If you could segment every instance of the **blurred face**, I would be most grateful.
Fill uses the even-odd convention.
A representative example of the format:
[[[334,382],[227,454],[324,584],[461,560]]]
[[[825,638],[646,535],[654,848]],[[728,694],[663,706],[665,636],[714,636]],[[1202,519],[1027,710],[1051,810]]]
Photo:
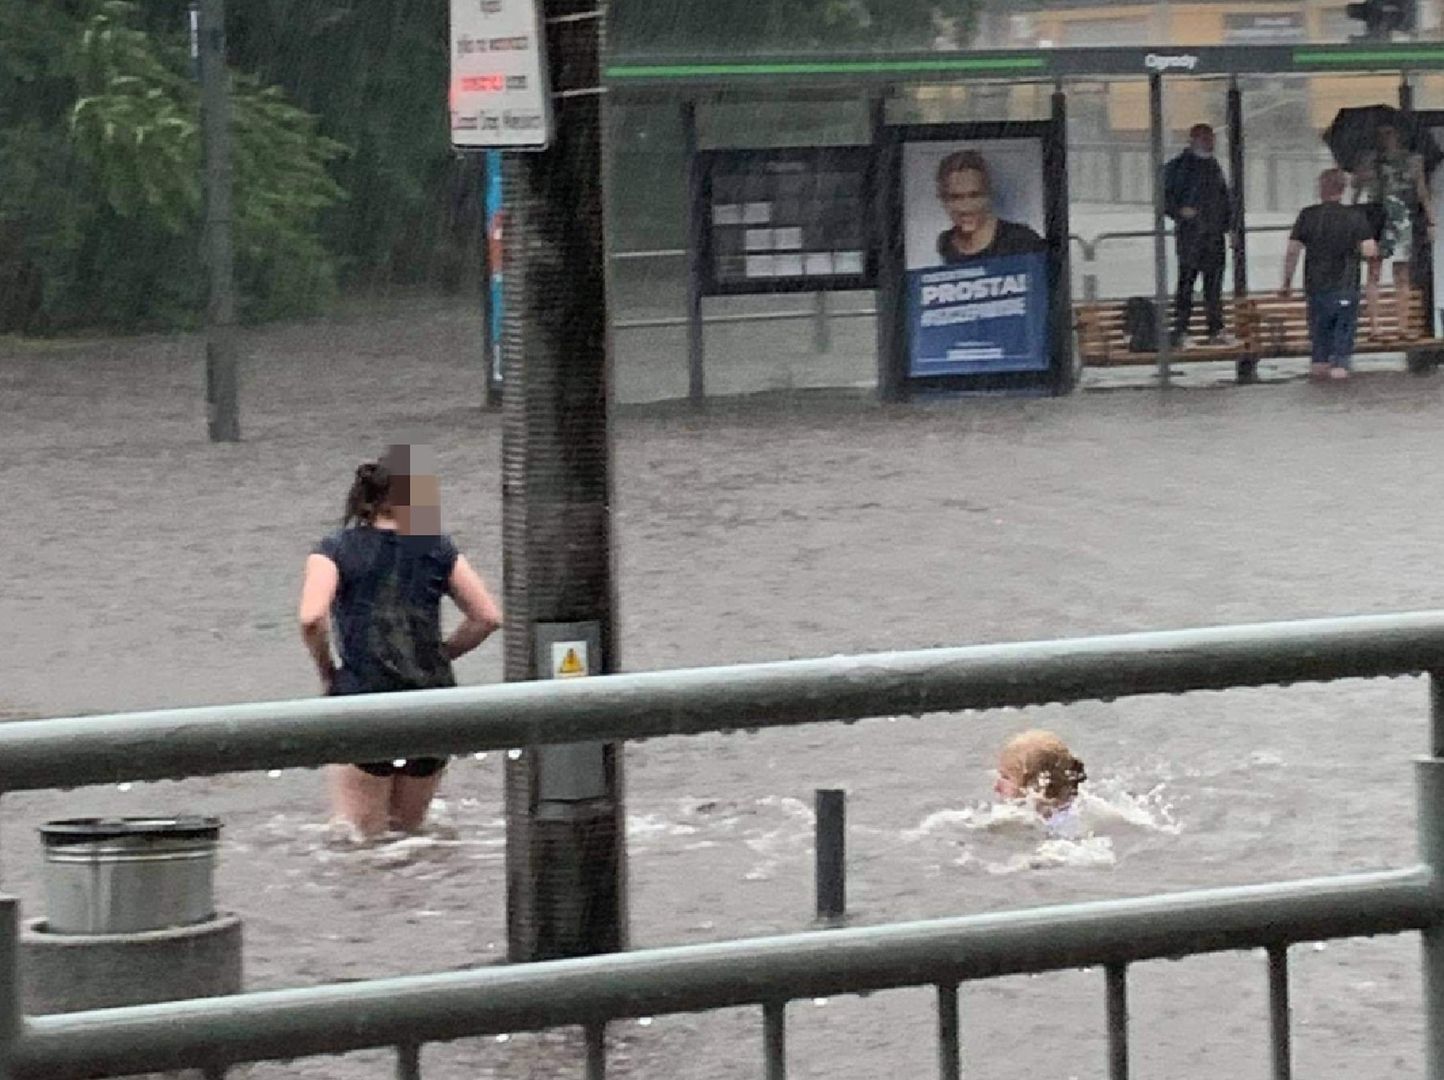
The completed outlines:
[[[1400,148],[1401,142],[1400,134],[1396,128],[1386,126],[1379,129],[1379,140],[1381,148],[1385,151],[1391,153],[1395,152]]]
[[[1210,130],[1201,130],[1193,133],[1191,143],[1194,150],[1200,154],[1207,156],[1214,154],[1216,144],[1215,134]]]
[[[939,189],[939,198],[955,228],[964,237],[975,233],[992,220],[991,200],[986,181],[982,173],[972,170],[952,172],[942,182]]]
[[[439,480],[433,455],[424,447],[393,447],[390,456],[394,463],[391,490],[391,507],[399,533],[415,535],[437,535],[441,533]]]

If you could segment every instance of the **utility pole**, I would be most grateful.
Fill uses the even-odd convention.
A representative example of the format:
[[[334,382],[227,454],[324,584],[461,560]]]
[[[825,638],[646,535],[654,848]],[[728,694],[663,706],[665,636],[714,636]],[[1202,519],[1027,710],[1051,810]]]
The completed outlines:
[[[226,57],[224,0],[200,0],[196,35],[201,86],[205,207],[204,244],[209,286],[206,316],[206,393],[209,436],[212,442],[239,442],[240,436],[232,224],[231,114],[229,80]]]
[[[606,674],[619,670],[613,566],[609,341],[605,271],[601,65],[605,0],[542,0],[556,134],[546,150],[505,153],[503,162],[505,294],[502,351],[505,674],[508,681]],[[506,762],[508,955],[513,962],[525,962],[616,951],[627,947],[621,744],[523,748]]]

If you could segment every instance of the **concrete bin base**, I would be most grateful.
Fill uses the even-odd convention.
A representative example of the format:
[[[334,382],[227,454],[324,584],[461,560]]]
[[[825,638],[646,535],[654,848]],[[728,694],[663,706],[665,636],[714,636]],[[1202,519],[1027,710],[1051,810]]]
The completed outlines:
[[[45,919],[28,920],[22,929],[20,963],[24,1011],[31,1016],[235,994],[242,990],[242,928],[239,916],[223,914],[206,922],[161,930],[98,936],[47,933]]]

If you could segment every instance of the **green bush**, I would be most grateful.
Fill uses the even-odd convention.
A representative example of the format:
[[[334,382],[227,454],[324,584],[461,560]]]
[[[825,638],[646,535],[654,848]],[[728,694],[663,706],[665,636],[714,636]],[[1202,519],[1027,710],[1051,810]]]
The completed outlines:
[[[205,277],[200,241],[203,213],[199,92],[181,39],[140,30],[135,4],[112,0],[71,10],[43,1],[22,4],[12,34],[0,33],[0,78],[13,75],[22,86],[21,100],[0,116],[0,290],[7,281],[39,281],[26,311],[0,306],[0,328],[42,329],[80,326],[170,326],[195,322],[203,306]],[[328,170],[344,151],[340,144],[317,134],[315,119],[251,76],[233,76],[234,202],[237,281],[243,318],[265,318],[317,310],[335,289],[335,261],[320,240],[320,218],[345,195]]]

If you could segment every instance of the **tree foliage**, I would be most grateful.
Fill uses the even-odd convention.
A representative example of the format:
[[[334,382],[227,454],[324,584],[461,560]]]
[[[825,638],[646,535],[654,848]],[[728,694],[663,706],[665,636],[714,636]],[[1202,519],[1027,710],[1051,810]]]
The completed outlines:
[[[475,261],[478,224],[476,165],[450,149],[446,111],[448,0],[235,0],[227,6],[228,59],[233,69],[237,252],[246,313],[256,318],[315,308],[339,282],[372,287],[401,283],[459,284]],[[198,94],[185,43],[188,0],[0,0],[0,332],[14,327],[174,324],[199,313],[205,276],[200,261],[201,180]],[[612,48],[627,53],[717,54],[925,49],[942,39],[967,42],[980,0],[610,0],[608,33]],[[632,207],[659,221],[658,178],[634,131],[623,131],[615,144]]]
[[[711,53],[803,53],[813,51],[863,52],[929,48],[941,38],[967,42],[975,24],[979,0],[667,0],[611,0],[610,31],[618,46],[630,52],[654,51],[693,55]]]
[[[0,76],[14,76],[28,101],[0,117],[0,192],[0,283],[15,286],[8,312],[11,325],[34,323],[37,313],[46,325],[162,325],[186,322],[200,309],[204,276],[198,237],[203,210],[199,93],[182,40],[141,30],[138,7],[122,0],[108,0],[68,11],[43,3],[25,5],[39,18],[0,40]],[[319,217],[345,194],[327,170],[343,146],[316,133],[314,119],[250,75],[233,79],[233,111],[236,256],[244,313],[260,318],[315,309],[334,289],[334,260],[320,240]],[[23,294],[27,304],[19,311],[14,298]]]

